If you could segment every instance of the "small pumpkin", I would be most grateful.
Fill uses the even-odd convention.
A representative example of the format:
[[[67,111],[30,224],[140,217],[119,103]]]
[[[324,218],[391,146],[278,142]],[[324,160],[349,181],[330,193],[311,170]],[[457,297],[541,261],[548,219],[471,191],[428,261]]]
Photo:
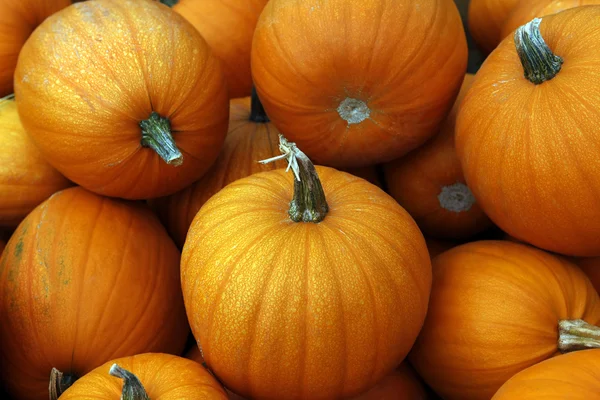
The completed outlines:
[[[600,140],[600,133],[594,121],[600,118],[600,82],[597,78],[596,64],[600,57],[600,31],[594,28],[600,17],[600,6],[585,6],[571,9],[530,22],[515,32],[515,38],[509,37],[490,55],[478,73],[459,110],[456,132],[456,148],[468,185],[484,212],[504,231],[517,239],[547,250],[567,255],[587,257],[600,255],[600,164],[595,147]]]
[[[469,4],[468,15],[467,19],[469,31],[474,40],[480,49],[487,53],[491,53],[503,39],[502,32],[503,26],[513,10],[521,3],[530,2],[531,0],[522,1],[516,0],[471,0]]]
[[[600,392],[600,350],[594,349],[562,355],[542,362],[526,369],[517,374],[507,381],[494,396],[491,400],[536,400],[559,399],[586,400],[597,399]]]
[[[189,21],[200,33],[209,45],[214,53],[223,63],[230,98],[238,98],[250,96],[253,84],[251,75],[250,56],[253,34],[260,14],[268,0],[246,0],[242,2],[235,0],[178,0],[173,9]]]
[[[201,347],[205,361],[227,387],[245,397],[268,399],[330,399],[357,395],[373,386],[404,359],[421,327],[427,308],[431,275],[431,265],[423,236],[409,214],[380,188],[350,174],[326,167],[314,167],[303,152],[282,137],[279,149],[290,164],[293,174],[281,169],[254,174],[231,183],[206,202],[193,220],[182,252],[181,277],[185,305],[194,336]]]
[[[410,361],[419,374],[433,390],[446,400],[489,400],[505,381],[523,369],[559,354],[589,347],[600,347],[600,298],[583,272],[569,261],[526,245],[503,241],[480,241],[461,245],[437,256],[433,261],[433,283],[426,321],[410,355]]]
[[[597,292],[600,293],[600,257],[595,257],[591,258],[584,258],[576,260],[577,265],[581,268],[588,277],[592,283]]]
[[[252,45],[251,59],[253,80],[267,113],[275,125],[300,147],[315,163],[341,168],[366,166],[393,160],[422,144],[436,132],[452,105],[466,70],[467,56],[466,38],[456,5],[450,0],[399,1],[395,0],[332,0],[325,2],[314,0],[270,0],[259,18]]]
[[[145,353],[110,361],[96,368],[81,378],[60,396],[60,400],[80,400],[92,398],[103,399],[118,399],[120,394],[122,399],[131,400],[227,400],[227,395],[216,379],[204,368],[199,364],[188,359],[168,354],[152,353]]]
[[[55,368],[64,374],[57,382],[57,392],[94,368],[113,358],[151,351],[181,354],[189,332],[179,281],[179,252],[156,217],[145,205],[106,198],[90,193],[79,186],[58,192],[33,210],[22,222],[10,239],[0,260],[0,342],[0,378],[12,397],[20,399],[34,399],[47,398],[51,369]]]
[[[406,156],[384,165],[385,179],[389,193],[411,214],[425,235],[441,238],[454,239],[468,238],[490,227],[491,222],[480,208],[465,181],[455,149],[454,136],[456,117],[460,103],[471,85],[474,75],[466,74],[458,97],[452,110],[442,126],[440,132],[426,143]]]
[[[71,180],[89,190],[103,195],[132,199],[143,199],[167,195],[183,188],[201,177],[215,160],[220,150],[227,130],[228,102],[226,87],[219,60],[213,56],[207,44],[189,22],[166,6],[151,0],[92,0],[75,4],[51,16],[35,30],[22,50],[15,74],[15,91],[19,112],[23,125],[49,163]]]
[[[23,128],[20,122],[16,104],[12,97],[0,99],[0,133],[3,149],[0,153],[0,227],[9,228],[15,228],[23,218],[39,204],[56,192],[72,185],[68,180],[46,162]]]

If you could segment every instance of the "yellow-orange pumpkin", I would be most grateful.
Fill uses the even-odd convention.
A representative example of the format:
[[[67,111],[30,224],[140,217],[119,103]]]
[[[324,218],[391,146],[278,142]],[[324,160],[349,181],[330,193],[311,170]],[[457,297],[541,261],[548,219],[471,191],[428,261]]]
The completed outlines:
[[[449,400],[489,400],[504,382],[523,369],[561,353],[592,346],[600,346],[600,298],[583,272],[567,260],[525,245],[504,241],[478,241],[459,246],[437,256],[433,261],[433,283],[429,307],[425,324],[411,352],[410,360],[421,377],[443,398]],[[588,338],[596,336],[595,345]]]
[[[228,101],[225,82],[219,61],[193,26],[177,13],[158,2],[147,0],[92,0],[75,4],[51,16],[35,30],[22,50],[15,74],[15,92],[22,123],[49,163],[71,180],[88,189],[100,194],[131,199],[142,199],[167,195],[183,188],[201,177],[218,156],[226,133],[228,117]]]
[[[390,161],[421,145],[439,129],[457,94],[466,69],[467,49],[465,35],[457,8],[452,0],[398,1],[394,0],[269,0],[259,19],[253,41],[251,57],[253,80],[268,115],[276,126],[318,164],[342,168],[363,166]]]
[[[533,21],[519,29],[515,37],[508,37],[488,58],[478,73],[460,108],[457,120],[456,146],[467,183],[484,212],[504,231],[517,239],[554,252],[575,256],[600,256],[600,161],[595,147],[600,141],[600,132],[595,122],[600,116],[600,86],[596,65],[600,57],[600,30],[596,29],[600,16],[600,6],[585,6],[571,9]]]
[[[0,138],[2,142],[2,151],[0,151],[0,227],[15,228],[23,218],[39,204],[56,192],[72,185],[68,180],[46,162],[21,125],[15,101],[9,98],[0,99]]]
[[[471,0],[469,4],[468,17],[468,25],[469,31],[479,48],[488,53],[495,49],[502,39],[502,29],[511,12],[518,6],[520,0]],[[530,2],[532,0],[525,0],[520,3]]]
[[[357,395],[373,386],[404,359],[421,327],[427,308],[431,275],[431,267],[425,242],[414,220],[385,192],[364,180],[328,167],[315,167],[294,144],[282,139],[281,148],[293,169],[288,173],[281,169],[255,174],[231,183],[205,203],[193,221],[182,254],[181,277],[186,309],[193,333],[202,349],[205,361],[227,387],[243,396],[264,399],[329,399]]]
[[[189,331],[182,299],[179,276],[179,252],[158,220],[145,205],[110,199],[93,194],[76,186],[56,193],[31,212],[12,235],[0,259],[0,343],[0,379],[14,399],[35,399],[48,398],[49,377],[53,367],[65,373],[60,387],[111,359],[151,351],[181,354]]]

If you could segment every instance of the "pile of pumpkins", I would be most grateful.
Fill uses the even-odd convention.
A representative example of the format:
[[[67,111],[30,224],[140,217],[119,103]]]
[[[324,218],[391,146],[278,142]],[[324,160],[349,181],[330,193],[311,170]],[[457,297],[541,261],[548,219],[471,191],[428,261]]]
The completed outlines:
[[[471,0],[468,25],[474,40],[489,55],[475,75],[466,74],[468,53],[465,29],[453,0],[88,0],[0,0],[0,228],[0,384],[8,399],[224,399],[483,400],[600,399],[600,37],[600,1]]]

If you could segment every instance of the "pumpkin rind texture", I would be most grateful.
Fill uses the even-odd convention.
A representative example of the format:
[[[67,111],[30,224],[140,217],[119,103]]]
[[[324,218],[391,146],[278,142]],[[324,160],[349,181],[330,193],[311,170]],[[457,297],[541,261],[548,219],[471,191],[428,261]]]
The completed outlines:
[[[571,256],[590,257],[600,255],[600,161],[597,156],[596,145],[600,140],[600,131],[594,121],[600,119],[600,82],[597,78],[597,62],[600,58],[600,31],[596,28],[600,15],[600,6],[588,6],[570,9],[542,19],[540,29],[543,38],[552,51],[564,60],[562,68],[554,78],[537,85],[525,78],[523,67],[517,54],[513,37],[507,37],[488,58],[479,71],[461,106],[457,119],[456,148],[468,185],[483,210],[501,229],[517,239],[547,250]]]
[[[521,370],[558,354],[558,325],[561,320],[583,320],[597,327],[600,322],[600,299],[584,273],[569,261],[526,245],[502,241],[479,241],[457,246],[433,259],[433,282],[428,312],[424,326],[411,352],[410,361],[419,374],[434,391],[446,400],[489,400],[506,381]]]
[[[16,104],[14,100],[0,99],[0,137],[2,141],[2,150],[0,154],[0,227],[9,228],[15,228],[28,213],[53,194],[72,185],[68,180],[46,162],[23,128],[20,122]]]
[[[521,2],[518,0],[471,0],[469,4],[468,15],[468,23],[469,31],[479,48],[487,53],[491,53],[502,40],[502,30],[505,23],[513,10],[521,3],[529,2],[532,0],[525,0]]]
[[[30,213],[19,226],[9,241],[0,261],[0,341],[0,352],[2,380],[11,395],[19,399],[34,399],[47,398],[50,372],[53,367],[65,373],[80,377],[110,359],[150,351],[181,354],[189,331],[179,281],[179,252],[156,217],[143,205],[105,198],[76,187],[56,193]]]
[[[246,397],[261,399],[326,399],[354,396],[366,391],[401,363],[410,349],[422,325],[427,308],[431,278],[431,266],[424,239],[411,217],[385,192],[364,180],[331,168],[316,166],[330,208],[325,219],[318,223],[293,222],[287,212],[292,195],[294,174],[281,169],[255,174],[231,183],[205,203],[193,221],[182,254],[181,274],[185,305],[192,331],[202,349],[205,361],[228,388]]]
[[[372,165],[393,160],[422,144],[433,135],[452,106],[466,70],[467,56],[466,38],[456,5],[450,0],[399,1],[393,0],[270,0],[263,10],[254,35],[251,57],[253,78],[259,95],[268,114],[275,126],[300,148],[316,164],[342,168]]]
[[[201,177],[217,157],[226,134],[228,118],[228,100],[225,81],[219,61],[193,26],[177,13],[158,2],[147,0],[92,0],[74,4],[48,18],[31,36],[22,50],[15,74],[15,91],[22,123],[49,163],[71,180],[89,190],[103,195],[132,199],[143,199],[167,195],[183,188]],[[141,122],[149,119],[154,111],[168,120],[175,144],[184,157],[180,166],[169,165],[151,148],[142,146]]]

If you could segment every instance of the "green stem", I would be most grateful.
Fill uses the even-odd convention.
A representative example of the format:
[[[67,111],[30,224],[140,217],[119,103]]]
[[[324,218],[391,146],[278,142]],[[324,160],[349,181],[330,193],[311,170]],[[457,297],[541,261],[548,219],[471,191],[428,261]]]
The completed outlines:
[[[514,40],[517,52],[521,61],[526,79],[537,85],[554,78],[561,69],[563,63],[563,59],[553,53],[544,40],[540,31],[541,18],[536,18],[517,29],[514,35]]]
[[[168,118],[161,117],[158,113],[152,112],[149,118],[140,122],[139,125],[142,130],[141,146],[152,148],[167,164],[177,166],[181,165],[183,161],[183,156],[176,144],[171,132],[170,122]]]
[[[258,96],[255,87],[253,87],[251,97],[251,106],[250,121],[257,123],[266,123],[270,122],[270,121]]]
[[[109,370],[109,374],[116,377],[124,380],[122,392],[121,400],[150,400],[142,384],[138,378],[132,373],[122,368],[116,364],[113,364]]]
[[[178,3],[180,1],[178,0],[160,0],[160,3],[167,5],[168,7],[172,7]]]
[[[595,326],[588,323],[583,320],[561,320],[559,323],[559,330],[558,349],[564,353],[577,350],[600,348],[600,327]]]
[[[50,376],[49,389],[49,396],[50,400],[57,400],[62,394],[65,391],[77,380],[76,376],[71,374],[64,374],[56,368],[52,368]]]

